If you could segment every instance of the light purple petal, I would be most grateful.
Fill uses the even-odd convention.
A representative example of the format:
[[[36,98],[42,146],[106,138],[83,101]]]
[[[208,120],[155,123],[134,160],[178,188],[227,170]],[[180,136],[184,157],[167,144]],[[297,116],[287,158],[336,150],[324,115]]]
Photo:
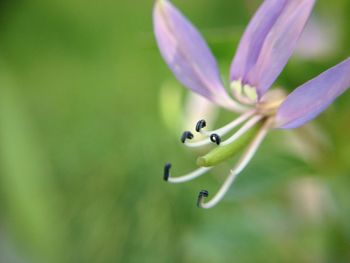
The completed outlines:
[[[251,20],[241,40],[232,64],[231,67],[231,80],[237,80],[241,78],[244,79],[246,74],[254,65],[258,59],[259,55],[265,39],[274,24],[281,13],[286,2],[285,0],[266,0],[260,7],[254,16]]]
[[[350,87],[350,57],[317,77],[301,86],[292,92],[281,105],[276,116],[276,127],[285,129],[296,128],[308,122],[313,119],[328,107],[333,101]]]
[[[153,16],[154,22],[154,29],[156,38],[161,54],[176,77],[182,84],[193,91],[222,106],[229,107],[233,102],[229,97],[222,83],[218,69],[217,63],[205,41],[200,34],[190,22],[167,0],[158,0],[155,5]]]
[[[265,0],[252,19],[247,28],[240,43],[231,67],[231,81],[242,79],[244,84],[248,84],[256,88],[260,99],[271,86],[281,72],[292,53],[308,19],[315,1],[316,0]]]

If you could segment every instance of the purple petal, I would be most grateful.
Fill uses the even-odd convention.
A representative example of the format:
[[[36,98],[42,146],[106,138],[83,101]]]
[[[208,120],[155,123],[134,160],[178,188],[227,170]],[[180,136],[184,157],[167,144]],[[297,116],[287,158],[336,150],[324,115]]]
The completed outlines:
[[[279,108],[276,118],[276,127],[285,129],[296,128],[308,122],[313,119],[328,107],[333,101],[350,87],[350,58],[347,59],[308,82],[296,89],[289,95]]]
[[[240,43],[231,67],[231,81],[242,79],[244,84],[247,84],[256,88],[260,99],[274,82],[286,64],[293,51],[312,10],[315,0],[265,0],[252,19],[247,28]]]
[[[193,91],[222,106],[229,108],[233,102],[229,97],[225,90],[221,80],[218,68],[217,63],[205,41],[200,34],[190,22],[167,0],[158,0],[155,5],[153,16],[154,22],[154,29],[156,38],[161,54],[176,77],[182,84]]]

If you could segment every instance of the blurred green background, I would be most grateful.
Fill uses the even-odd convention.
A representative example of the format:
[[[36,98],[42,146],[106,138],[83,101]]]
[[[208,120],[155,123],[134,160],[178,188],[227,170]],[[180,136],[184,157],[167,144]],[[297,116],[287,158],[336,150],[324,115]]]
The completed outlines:
[[[194,168],[195,153],[191,153],[179,143],[183,111],[175,111],[184,105],[188,93],[178,85],[160,56],[153,37],[151,16],[153,1],[102,0],[98,1],[68,0],[5,0],[0,2],[0,237],[0,263],[112,262],[350,262],[350,148],[349,135],[350,93],[345,94],[312,124],[292,132],[273,131],[267,139],[250,165],[240,176],[223,201],[211,210],[196,209],[195,203],[199,189],[207,189],[213,194],[219,187],[233,163],[229,161],[207,176],[183,185],[168,185],[161,180],[164,162],[171,160],[174,164],[174,173],[186,172]],[[315,28],[287,66],[277,83],[289,91],[350,55],[350,2],[346,0],[319,0],[314,13]],[[175,4],[196,24],[208,41],[219,62],[225,79],[238,41],[249,19],[261,1],[174,0]],[[171,114],[162,107],[161,91],[163,83],[171,83],[178,100],[167,99],[174,110]],[[232,119],[232,113],[221,112],[217,125]],[[172,128],[168,125],[175,112],[177,119]]]

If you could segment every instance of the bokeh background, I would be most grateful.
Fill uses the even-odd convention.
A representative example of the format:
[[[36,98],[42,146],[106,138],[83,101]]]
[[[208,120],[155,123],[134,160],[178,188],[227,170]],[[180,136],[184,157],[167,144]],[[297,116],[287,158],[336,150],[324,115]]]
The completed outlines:
[[[198,191],[206,188],[213,194],[223,181],[234,160],[230,160],[203,178],[183,185],[168,185],[161,180],[164,162],[171,160],[177,174],[191,170],[198,152],[190,152],[179,143],[179,137],[187,116],[184,109],[188,106],[188,93],[177,83],[161,58],[153,38],[151,13],[153,4],[152,0],[134,1],[108,0],[93,1],[73,0],[2,0],[0,4],[0,263],[130,262],[350,262],[350,136],[350,93],[346,93],[312,124],[292,132],[276,131],[271,133],[248,168],[242,173],[223,201],[215,208],[204,211],[195,207]],[[346,0],[319,0],[307,32],[300,41],[300,46],[276,83],[289,91],[350,55],[350,2]],[[227,79],[228,67],[245,26],[261,1],[257,0],[218,1],[206,0],[174,0],[175,4],[196,24],[208,41],[222,68],[223,78]],[[221,111],[216,126],[233,119],[233,114]]]

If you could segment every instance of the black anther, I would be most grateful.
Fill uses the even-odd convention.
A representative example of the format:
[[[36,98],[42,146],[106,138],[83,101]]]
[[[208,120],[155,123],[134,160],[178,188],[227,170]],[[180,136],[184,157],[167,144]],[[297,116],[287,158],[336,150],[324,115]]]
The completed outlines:
[[[181,138],[181,142],[184,143],[185,143],[186,139],[193,139],[194,135],[189,131],[185,131],[182,135]]]
[[[200,120],[197,122],[195,130],[198,132],[200,132],[201,129],[205,127],[206,127],[206,121],[202,119],[203,120]]]
[[[166,163],[164,167],[164,173],[163,177],[164,181],[168,181],[168,179],[170,175],[170,173],[171,163]]]
[[[211,134],[210,136],[210,140],[218,145],[220,145],[221,141],[221,137],[217,134]]]
[[[200,209],[201,205],[202,199],[209,196],[209,194],[207,190],[204,190],[200,191],[200,192],[198,196],[197,203],[197,207],[199,207]]]

